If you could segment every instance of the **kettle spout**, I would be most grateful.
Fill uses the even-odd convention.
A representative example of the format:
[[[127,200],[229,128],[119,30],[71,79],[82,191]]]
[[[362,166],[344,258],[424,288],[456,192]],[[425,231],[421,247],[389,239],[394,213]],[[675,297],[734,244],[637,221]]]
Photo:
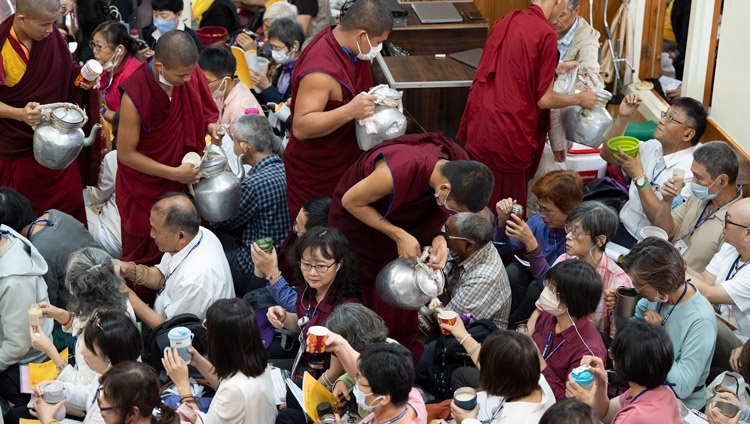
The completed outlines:
[[[239,155],[237,158],[237,164],[238,170],[236,174],[235,174],[240,180],[244,179],[246,175],[244,166],[243,161],[243,155]]]
[[[101,128],[101,124],[97,123],[98,124],[94,124],[89,135],[90,136],[85,137],[83,145],[87,147],[91,146],[94,142]]]

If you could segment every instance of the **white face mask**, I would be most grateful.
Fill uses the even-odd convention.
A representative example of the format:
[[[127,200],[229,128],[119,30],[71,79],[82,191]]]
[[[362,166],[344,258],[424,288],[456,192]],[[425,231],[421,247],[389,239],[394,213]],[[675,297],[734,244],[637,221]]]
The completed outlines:
[[[563,309],[559,308],[560,301],[558,296],[547,286],[543,289],[537,302],[537,305],[545,311],[555,316],[559,316],[567,311],[567,308]]]
[[[291,50],[289,54],[283,51],[272,50],[271,54],[274,61],[278,64],[282,65],[287,64],[294,60],[294,57],[291,55],[296,51],[296,47]]]
[[[373,394],[372,393],[366,394],[360,390],[358,384],[355,384],[353,388],[353,392],[355,396],[356,401],[359,407],[363,410],[369,413],[376,407],[381,405],[371,405],[380,399],[384,396],[380,396],[373,400],[373,401],[369,406],[366,402],[366,397]]]
[[[366,32],[366,36],[369,46],[370,44],[370,51],[366,54],[362,53],[361,49],[359,46],[359,42],[357,45],[359,53],[358,52],[357,59],[365,61],[370,61],[376,57],[378,53],[382,50],[382,43],[380,43],[376,46],[372,46],[371,41],[370,43],[369,37]]]
[[[228,83],[227,77],[223,77],[221,82],[219,86],[216,90],[212,92],[212,96],[214,99],[223,100],[225,95],[225,93]]]
[[[119,47],[115,49],[115,52],[111,59],[102,65],[103,70],[108,71],[113,70],[116,66],[118,64],[120,52],[121,52],[121,48]]]
[[[158,79],[159,83],[163,84],[163,85],[171,87],[175,85],[171,83],[166,80],[163,74],[163,64],[162,67],[159,72]]]

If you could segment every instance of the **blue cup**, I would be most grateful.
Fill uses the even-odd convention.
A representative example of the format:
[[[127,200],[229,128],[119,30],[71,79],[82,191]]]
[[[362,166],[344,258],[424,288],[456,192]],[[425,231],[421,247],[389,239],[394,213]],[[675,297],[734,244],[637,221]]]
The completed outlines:
[[[194,335],[187,327],[175,327],[168,332],[168,337],[170,341],[170,348],[176,348],[179,356],[189,365],[193,356],[187,350],[192,347],[192,342]]]
[[[576,383],[580,386],[586,390],[590,390],[593,384],[594,380],[594,375],[587,369],[581,369],[581,367],[575,369],[570,373]]]

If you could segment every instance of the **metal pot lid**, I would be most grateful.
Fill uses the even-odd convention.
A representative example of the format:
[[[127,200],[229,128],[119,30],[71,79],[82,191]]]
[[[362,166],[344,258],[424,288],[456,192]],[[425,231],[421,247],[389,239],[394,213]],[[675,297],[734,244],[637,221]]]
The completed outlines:
[[[55,120],[71,125],[79,125],[84,122],[85,118],[79,111],[74,108],[62,107],[57,107],[51,111],[51,115]]]

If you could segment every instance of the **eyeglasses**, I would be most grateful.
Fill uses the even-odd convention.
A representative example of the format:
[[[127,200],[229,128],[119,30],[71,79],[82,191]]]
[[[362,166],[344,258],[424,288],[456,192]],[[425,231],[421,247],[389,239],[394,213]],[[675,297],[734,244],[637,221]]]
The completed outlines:
[[[92,40],[89,44],[90,48],[94,51],[100,51],[104,49],[105,48],[112,48],[108,45],[102,45],[98,44],[93,41]]]
[[[675,123],[683,125],[688,128],[693,129],[693,128],[687,125],[683,122],[679,121],[672,116],[666,111],[662,111],[661,114],[661,118],[666,120],[666,122],[671,123]]]
[[[543,215],[547,216],[551,215],[554,211],[554,210],[549,208],[543,207],[538,201],[536,204],[540,214]]]
[[[589,235],[589,233],[584,233],[582,229],[577,227],[575,227],[571,224],[565,224],[564,229],[567,234],[572,234],[573,238],[576,239],[583,235]]]
[[[103,387],[99,386],[95,394],[95,400],[100,410],[100,412],[104,412],[116,409],[116,407],[112,406],[107,407],[103,407],[101,403],[101,399],[103,391]]]
[[[321,274],[327,272],[333,266],[337,264],[337,262],[331,263],[330,265],[316,264],[314,265],[308,262],[299,261],[300,269],[303,271],[309,271],[314,268],[316,272]]]
[[[739,224],[732,221],[728,218],[725,218],[724,227],[725,228],[726,228],[728,224],[734,225],[742,228],[749,229],[750,229],[750,226],[746,225]]]

